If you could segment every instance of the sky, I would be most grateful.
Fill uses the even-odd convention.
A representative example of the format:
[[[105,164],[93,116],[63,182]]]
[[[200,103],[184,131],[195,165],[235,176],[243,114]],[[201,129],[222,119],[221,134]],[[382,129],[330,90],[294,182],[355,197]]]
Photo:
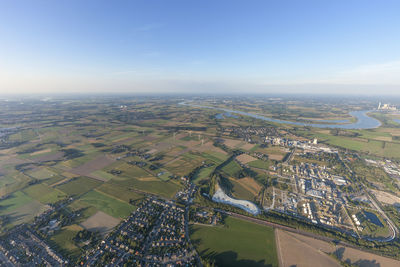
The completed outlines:
[[[400,0],[337,0],[333,1],[285,0],[242,0],[146,0],[140,1],[124,0],[56,0],[1,0],[0,5],[0,94],[13,93],[222,93],[303,93],[400,94]]]

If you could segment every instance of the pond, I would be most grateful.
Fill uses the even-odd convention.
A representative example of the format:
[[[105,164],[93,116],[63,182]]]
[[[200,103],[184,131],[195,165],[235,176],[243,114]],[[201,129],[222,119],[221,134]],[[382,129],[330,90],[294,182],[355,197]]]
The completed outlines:
[[[366,211],[364,211],[364,213],[368,221],[369,221],[380,227],[383,227],[384,226],[377,216],[376,215],[376,214]]]

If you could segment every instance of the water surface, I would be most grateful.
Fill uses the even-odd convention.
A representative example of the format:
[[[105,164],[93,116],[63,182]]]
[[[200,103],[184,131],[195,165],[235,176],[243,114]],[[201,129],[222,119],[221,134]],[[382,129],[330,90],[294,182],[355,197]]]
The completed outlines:
[[[181,105],[185,105],[194,107],[210,109],[224,111],[228,113],[238,114],[251,117],[262,120],[272,122],[303,126],[308,126],[320,128],[331,128],[354,129],[367,129],[376,128],[381,125],[380,121],[367,115],[367,113],[372,111],[367,110],[359,111],[353,111],[349,113],[349,114],[357,119],[356,122],[352,123],[324,124],[326,123],[306,123],[293,121],[289,121],[277,119],[266,117],[262,115],[250,113],[245,112],[241,111],[215,107],[192,104],[189,102],[182,102]]]
[[[368,221],[369,221],[380,227],[383,227],[384,226],[377,216],[376,215],[376,214],[366,211],[364,211],[364,213]]]

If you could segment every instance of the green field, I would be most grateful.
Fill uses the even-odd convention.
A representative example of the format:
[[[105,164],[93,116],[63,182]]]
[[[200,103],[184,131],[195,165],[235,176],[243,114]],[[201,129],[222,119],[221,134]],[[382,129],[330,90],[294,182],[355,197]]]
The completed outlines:
[[[57,248],[58,247],[62,254],[66,255],[70,257],[74,257],[78,256],[81,252],[79,248],[75,245],[75,243],[73,239],[79,231],[83,229],[83,228],[77,225],[70,225],[60,229],[58,232],[51,237],[51,243],[55,244]]]
[[[29,129],[27,130],[23,130],[16,133],[10,136],[9,139],[12,141],[29,141],[34,139],[38,136],[37,135],[34,130]]]
[[[232,194],[233,197],[239,199],[243,199],[251,201],[254,201],[255,195],[248,190],[244,187],[235,179],[230,179],[229,181],[232,183],[233,187],[231,190]]]
[[[190,233],[192,241],[202,258],[207,258],[215,261],[216,266],[278,266],[277,252],[275,244],[274,231],[272,228],[255,224],[231,217],[225,219],[225,226],[208,226],[194,225],[190,227]]]
[[[115,135],[108,138],[108,140],[112,141],[112,142],[126,139],[138,136],[138,134],[134,132],[127,132],[129,133],[124,133]]]
[[[97,191],[91,191],[79,198],[79,201],[94,207],[116,218],[124,218],[128,216],[135,208],[135,206],[126,203],[104,194]]]
[[[141,168],[136,166],[131,165],[127,163],[121,163],[113,167],[109,167],[106,169],[110,169],[122,171],[122,174],[119,176],[130,177],[148,177],[152,175],[148,173],[148,172]]]
[[[38,214],[45,210],[45,207],[39,202],[33,199],[29,196],[21,191],[17,191],[5,199],[0,201],[0,216],[7,216],[8,220],[6,224],[9,226],[24,223],[34,218]]]
[[[98,170],[91,173],[91,175],[93,175],[97,177],[101,178],[107,181],[113,178],[114,176],[114,175],[108,172],[102,170]]]
[[[32,201],[32,198],[20,191],[16,192],[5,199],[0,201],[0,215],[6,214],[11,212],[19,207]]]
[[[202,180],[209,178],[209,177],[215,168],[215,166],[211,166],[213,167],[203,168],[194,176],[193,182],[196,183],[200,182]]]
[[[60,200],[65,198],[66,196],[65,194],[57,189],[52,188],[47,186],[43,184],[36,184],[24,189],[24,192],[31,197],[41,202],[42,203],[47,204],[54,203]]]
[[[85,221],[91,216],[98,212],[99,210],[95,207],[83,202],[82,202],[78,200],[73,202],[67,206],[67,209],[72,211],[75,212],[79,210],[79,212],[80,216],[77,218],[75,218],[74,222],[78,224],[81,223]]]
[[[83,194],[100,185],[102,182],[90,178],[84,177],[80,177],[72,179],[71,180],[64,184],[62,184],[56,187],[57,188],[68,195],[72,196],[73,195],[79,195]]]
[[[241,168],[239,164],[233,160],[231,160],[228,164],[223,167],[222,170],[224,172],[228,175],[232,177],[236,177],[238,172],[240,172]]]
[[[157,177],[163,181],[167,181],[171,178],[168,178],[172,175],[171,173],[167,171],[163,171],[162,175],[157,175]]]
[[[12,171],[5,176],[0,176],[0,196],[4,196],[14,192],[23,188],[28,185],[29,181],[31,181],[31,179],[23,173],[21,172],[16,171]]]
[[[41,168],[30,173],[28,174],[38,179],[46,179],[51,178],[56,175],[55,173],[51,171],[46,168]]]
[[[101,192],[107,195],[109,195],[115,198],[127,202],[125,203],[129,203],[130,200],[134,200],[144,198],[144,195],[138,194],[130,190],[126,187],[115,184],[104,183],[104,184],[97,188],[96,190]]]
[[[268,170],[269,166],[269,163],[267,161],[261,160],[257,160],[250,162],[247,164],[251,167],[260,168],[260,169],[264,169]]]
[[[56,175],[51,178],[47,179],[46,179],[42,182],[50,186],[65,179],[65,177],[64,176]]]
[[[226,160],[229,156],[227,155],[225,155],[219,152],[209,151],[202,153],[202,156],[205,158],[215,162],[215,163],[219,164]]]
[[[340,147],[352,150],[371,154],[383,157],[387,157],[400,159],[400,144],[392,142],[377,140],[375,140],[378,136],[383,137],[387,137],[385,133],[378,133],[366,130],[361,131],[362,136],[375,138],[374,139],[358,138],[353,138],[342,136],[336,136],[320,133],[315,133],[310,135],[313,137],[318,138],[319,142],[321,142]]]
[[[4,187],[10,184],[12,184],[16,182],[12,177],[7,175],[8,176],[1,176],[0,179],[0,188]]]
[[[201,155],[190,153],[186,153],[182,155],[177,159],[163,167],[175,175],[177,175],[181,176],[189,174],[191,171],[197,167],[201,166],[203,161],[205,160]]]
[[[113,179],[110,182],[126,187],[146,192],[160,195],[166,197],[170,198],[174,196],[178,190],[179,190],[180,186],[171,181],[163,182],[165,181],[156,180],[144,181],[133,178],[127,178],[123,177],[125,178]]]

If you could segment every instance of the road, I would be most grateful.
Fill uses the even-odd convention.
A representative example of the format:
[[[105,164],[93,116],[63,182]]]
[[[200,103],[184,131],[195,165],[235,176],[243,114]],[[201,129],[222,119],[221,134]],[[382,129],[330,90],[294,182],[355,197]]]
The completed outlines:
[[[391,232],[391,233],[388,237],[384,238],[383,238],[361,237],[363,238],[370,241],[389,242],[395,239],[399,232],[398,228],[395,225],[391,220],[381,208],[379,204],[376,202],[374,197],[372,197],[364,183],[360,181],[362,180],[357,179],[357,180],[360,184],[361,185],[364,192],[375,208],[381,215],[384,218],[388,225]],[[350,173],[355,174],[356,179],[358,175],[356,175],[342,158],[338,152],[338,156],[340,160],[345,166]]]
[[[364,191],[373,205],[376,209],[383,217],[387,223],[390,229],[391,233],[391,234],[389,237],[381,239],[380,241],[383,242],[389,242],[395,239],[398,234],[398,230],[397,228],[391,220],[381,208],[379,204],[375,201],[374,197],[372,197],[366,187],[362,182],[361,184],[363,187]],[[375,237],[375,239],[371,238],[371,240],[377,240]]]
[[[289,155],[285,161],[282,163],[289,164],[290,162],[293,158],[296,151],[296,147],[293,148],[295,149],[292,149]]]

